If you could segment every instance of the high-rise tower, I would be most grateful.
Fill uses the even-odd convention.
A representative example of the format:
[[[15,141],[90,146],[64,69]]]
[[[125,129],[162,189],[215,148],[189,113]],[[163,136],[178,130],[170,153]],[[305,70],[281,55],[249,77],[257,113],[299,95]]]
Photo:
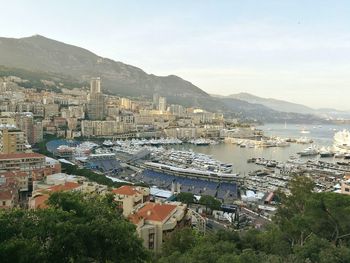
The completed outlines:
[[[92,78],[90,82],[90,92],[88,102],[88,106],[87,110],[88,116],[90,120],[102,120],[104,117],[104,97],[102,92],[101,91],[101,80],[98,76],[98,78]]]

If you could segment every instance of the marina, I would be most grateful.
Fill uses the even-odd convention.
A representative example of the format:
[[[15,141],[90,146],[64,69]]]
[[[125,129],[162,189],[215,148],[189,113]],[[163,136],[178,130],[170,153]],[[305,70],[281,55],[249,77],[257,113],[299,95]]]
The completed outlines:
[[[247,191],[266,195],[279,189],[288,193],[288,182],[297,174],[312,177],[316,184],[318,191],[338,191],[337,187],[344,175],[350,172],[350,166],[348,161],[349,153],[346,148],[348,143],[348,132],[344,129],[336,129],[325,126],[305,127],[301,129],[297,126],[287,132],[285,124],[282,133],[278,133],[278,129],[272,129],[268,126],[258,127],[263,130],[264,135],[258,139],[228,138],[224,140],[200,138],[186,141],[175,138],[142,139],[122,140],[106,140],[101,143],[90,142],[76,143],[72,142],[54,146],[55,152],[61,156],[77,162],[81,165],[98,171],[118,180],[136,183],[145,183],[165,190],[174,191],[190,192],[197,195],[207,194],[227,200],[236,198],[241,191],[243,196]],[[122,173],[123,167],[132,168],[133,172],[126,174]],[[317,130],[318,136],[313,136],[313,130]],[[321,131],[322,130],[331,137],[326,137]],[[305,130],[309,131],[306,138]]]

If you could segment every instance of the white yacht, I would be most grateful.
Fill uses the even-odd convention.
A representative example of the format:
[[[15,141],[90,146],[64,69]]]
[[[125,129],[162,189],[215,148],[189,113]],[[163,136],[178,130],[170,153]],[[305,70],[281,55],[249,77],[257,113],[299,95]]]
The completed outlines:
[[[303,127],[301,131],[300,132],[300,133],[305,134],[309,134],[310,132],[310,131],[304,128]]]
[[[302,137],[298,139],[297,138],[296,142],[302,144],[308,144],[313,142],[313,140],[306,137]]]
[[[318,155],[319,151],[318,150],[315,146],[311,146],[298,153],[301,157],[312,156]]]
[[[350,151],[350,133],[349,131],[344,129],[343,131],[338,131],[340,132],[335,133],[334,138],[334,146],[337,150],[344,151]]]
[[[103,142],[103,146],[110,147],[114,145],[112,141],[110,140],[106,140]]]

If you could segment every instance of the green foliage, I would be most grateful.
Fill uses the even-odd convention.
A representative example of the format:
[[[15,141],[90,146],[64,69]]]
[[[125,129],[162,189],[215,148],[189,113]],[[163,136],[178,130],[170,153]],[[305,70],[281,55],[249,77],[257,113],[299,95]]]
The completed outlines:
[[[278,194],[281,204],[272,224],[262,231],[254,230],[239,232],[232,232],[225,230],[203,236],[185,230],[172,234],[169,242],[164,245],[164,253],[158,262],[165,263],[179,263],[184,262],[197,263],[228,262],[247,263],[251,262],[276,263],[320,263],[332,262],[340,263],[350,262],[350,196],[333,193],[313,193],[314,183],[306,177],[296,177],[290,184],[291,195]]]
[[[221,202],[217,199],[211,196],[207,195],[202,195],[199,201],[200,204],[205,206],[207,211],[207,207],[208,208],[212,210],[219,210],[221,206]]]
[[[88,169],[84,168],[81,168],[77,167],[79,166],[62,163],[62,167],[64,171],[68,174],[82,176],[94,182],[111,187],[119,187],[123,185],[127,185],[129,183],[117,182],[113,182],[113,181],[102,174],[98,174]]]
[[[110,197],[83,195],[79,193],[53,193],[49,199],[49,208],[35,211],[13,210],[0,212],[0,254],[1,262],[145,262],[149,260],[149,255],[145,250],[136,234],[134,226],[123,218],[117,211]]]
[[[193,193],[182,192],[180,193],[176,196],[177,201],[179,201],[186,204],[191,204],[195,202],[195,198]]]
[[[0,66],[0,77],[15,76],[20,78],[23,80],[27,80],[26,82],[18,83],[19,86],[26,88],[33,88],[39,90],[50,90],[55,92],[60,93],[61,91],[60,87],[54,86],[48,86],[43,83],[42,80],[54,81],[57,85],[59,82],[62,86],[61,87],[69,89],[77,88],[81,88],[85,83],[80,82],[73,78],[56,73],[52,73],[36,71],[32,71],[23,69],[15,68],[11,68]]]
[[[170,255],[173,251],[177,251],[181,253],[183,253],[190,249],[195,245],[196,239],[196,234],[192,229],[188,228],[185,228],[181,231],[177,231],[173,232],[169,238],[168,238],[164,244],[162,253],[165,255]]]

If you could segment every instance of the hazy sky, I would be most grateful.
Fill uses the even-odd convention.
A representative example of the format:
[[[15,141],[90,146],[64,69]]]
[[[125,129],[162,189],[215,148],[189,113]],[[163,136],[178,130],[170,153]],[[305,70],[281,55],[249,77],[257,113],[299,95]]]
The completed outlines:
[[[255,0],[226,1],[182,0],[170,1],[162,0],[116,1],[62,0],[58,1],[40,0],[6,1],[0,0],[1,11],[0,18],[0,36],[9,37],[21,37],[39,34],[65,42],[86,48],[102,56],[107,57],[142,68],[148,73],[163,75],[175,74],[195,84],[207,92],[225,95],[241,92],[247,92],[266,97],[280,98],[314,107],[331,107],[350,110],[350,1],[296,0]]]

